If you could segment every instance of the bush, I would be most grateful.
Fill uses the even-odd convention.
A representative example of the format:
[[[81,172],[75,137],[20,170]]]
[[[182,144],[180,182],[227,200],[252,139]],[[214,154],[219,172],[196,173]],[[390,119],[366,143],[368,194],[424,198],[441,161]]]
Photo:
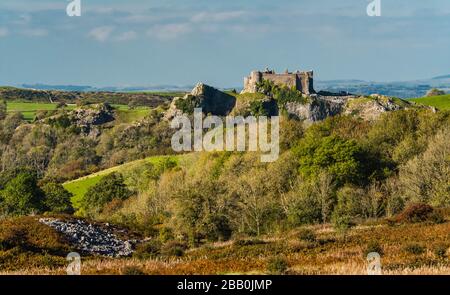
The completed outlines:
[[[174,239],[173,231],[169,228],[168,227],[164,227],[160,229],[159,234],[159,240],[163,243],[165,243],[169,241]]]
[[[448,245],[442,244],[435,246],[434,252],[435,256],[440,259],[444,259],[447,258]]]
[[[344,233],[352,227],[356,225],[355,224],[352,220],[350,216],[342,212],[337,207],[336,209],[332,215],[332,223],[334,228],[339,232]]]
[[[140,268],[135,266],[127,266],[122,269],[122,275],[145,275],[144,271]]]
[[[58,235],[52,228],[40,223],[34,217],[20,217],[18,218],[13,218],[1,221],[0,224],[0,250],[5,251],[13,249],[17,249],[19,252],[44,253],[53,255],[64,256],[70,252],[70,248],[65,240]]]
[[[4,190],[2,191],[0,200],[3,199],[3,205],[6,212],[13,215],[27,215],[31,213],[38,213],[43,211],[44,207],[43,200],[44,202],[44,194],[37,184],[37,179],[35,175],[30,173],[21,173],[8,182]]]
[[[70,214],[74,212],[71,202],[72,194],[64,188],[61,184],[51,182],[46,184],[42,188],[45,194],[45,198],[44,203],[46,210],[56,213],[66,213]]]
[[[404,249],[407,253],[416,255],[420,255],[424,253],[426,249],[425,247],[419,244],[413,243],[415,244],[410,244],[406,245]]]
[[[184,252],[186,248],[187,247],[183,244],[175,241],[172,241],[165,244],[164,245],[161,250],[161,254],[165,256],[173,256],[180,257],[184,255]]]
[[[316,240],[317,239],[315,234],[314,231],[313,231],[309,229],[301,229],[298,235],[299,239],[303,241],[311,242],[315,242]]]
[[[364,257],[367,257],[368,254],[373,252],[377,253],[381,256],[384,254],[383,249],[379,243],[378,241],[371,241],[366,247],[364,251]]]
[[[267,270],[272,274],[283,274],[287,271],[288,267],[288,263],[286,259],[284,257],[276,256],[278,257],[273,257],[269,259],[267,267]]]
[[[246,246],[259,245],[264,244],[266,243],[262,240],[258,239],[238,239],[234,241],[233,245],[240,247]]]
[[[136,250],[133,254],[136,258],[143,259],[154,258],[160,255],[161,255],[161,250],[162,246],[161,242],[160,242],[156,240],[152,240],[147,242],[146,242],[137,246]]]
[[[104,206],[114,200],[124,200],[128,198],[132,193],[126,186],[124,182],[123,176],[119,173],[114,172],[104,177],[95,185],[88,189],[84,197],[82,205],[83,209],[90,215],[94,215],[98,213],[102,212]]]
[[[415,223],[429,221],[442,221],[444,217],[439,217],[439,212],[435,211],[432,206],[422,203],[416,203],[418,204],[413,204],[409,206],[402,212],[401,212],[397,218],[397,221],[400,222]]]

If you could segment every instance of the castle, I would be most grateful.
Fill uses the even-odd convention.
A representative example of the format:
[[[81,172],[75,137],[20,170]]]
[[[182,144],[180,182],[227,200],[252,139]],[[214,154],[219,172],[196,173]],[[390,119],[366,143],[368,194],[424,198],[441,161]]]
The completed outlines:
[[[257,84],[264,80],[268,80],[273,82],[277,85],[288,86],[286,87],[294,88],[306,95],[315,93],[313,86],[313,71],[304,71],[306,72],[297,71],[293,73],[286,71],[285,73],[279,74],[272,70],[267,69],[263,72],[259,71],[252,71],[250,75],[244,79],[244,86],[243,93],[257,93]]]

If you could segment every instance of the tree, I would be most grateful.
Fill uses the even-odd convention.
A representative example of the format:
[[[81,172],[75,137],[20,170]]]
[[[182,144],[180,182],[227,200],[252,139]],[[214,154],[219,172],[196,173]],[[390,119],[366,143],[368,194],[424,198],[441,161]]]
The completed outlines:
[[[124,182],[123,176],[119,173],[114,172],[104,177],[96,184],[87,190],[82,203],[82,207],[88,215],[92,216],[101,212],[106,204],[114,200],[124,200],[130,197],[132,193],[127,187]]]
[[[367,177],[364,164],[365,153],[355,140],[347,140],[333,135],[320,138],[316,138],[310,135],[299,143],[301,144],[295,148],[296,152],[299,158],[300,169],[299,170],[302,175],[307,178],[316,178],[322,171],[326,171],[335,181],[338,186],[348,183],[362,183]]]
[[[51,182],[45,184],[42,188],[45,194],[44,204],[47,210],[56,213],[73,213],[73,208],[71,203],[71,199],[73,195],[68,191],[60,184]]]
[[[415,157],[400,167],[399,179],[400,183],[401,191],[406,200],[418,203],[427,203],[436,206],[446,206],[450,205],[450,131],[448,127],[442,129],[429,143],[427,150],[422,154]]]
[[[38,213],[42,212],[44,208],[43,204],[44,194],[37,184],[36,176],[30,173],[21,173],[16,177],[8,182],[5,188],[1,193],[3,200],[3,205],[7,213],[14,215],[27,215],[33,213]]]

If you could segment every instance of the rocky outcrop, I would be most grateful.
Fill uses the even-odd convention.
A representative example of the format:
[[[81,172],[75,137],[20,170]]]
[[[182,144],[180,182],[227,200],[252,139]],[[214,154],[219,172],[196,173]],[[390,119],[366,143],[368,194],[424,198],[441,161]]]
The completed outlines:
[[[348,98],[347,96],[323,96],[312,94],[308,99],[307,103],[291,102],[286,103],[285,107],[288,114],[302,120],[309,122],[313,122],[323,120],[328,117],[336,115],[341,113],[343,109]]]
[[[92,255],[99,255],[111,257],[117,257],[128,256],[133,253],[133,245],[138,241],[132,240],[120,240],[112,231],[112,229],[106,228],[110,225],[105,225],[105,227],[101,227],[98,225],[94,225],[81,220],[62,221],[54,218],[42,218],[38,221],[53,228],[58,232],[64,235],[68,242],[74,246],[79,251]]]
[[[165,118],[170,119],[183,113],[192,113],[194,108],[202,108],[203,113],[208,114],[222,116],[228,115],[233,109],[236,103],[236,99],[235,97],[203,83],[198,83],[190,93],[181,98],[179,97],[173,99],[168,111],[166,111]]]
[[[69,116],[71,117],[73,123],[78,127],[79,127],[84,134],[95,136],[98,130],[93,127],[100,125],[110,122],[114,120],[113,111],[112,107],[107,104],[98,104],[96,105],[91,105],[84,107],[79,108],[74,110],[70,112]]]
[[[407,101],[386,96],[375,94],[368,96],[342,95],[313,95],[308,98],[308,102],[303,104],[294,102],[288,102],[286,105],[286,112],[290,115],[309,122],[313,122],[322,120],[330,116],[334,116],[340,114],[357,116],[367,120],[373,120],[377,118],[384,112],[393,111],[414,107],[416,106]]]
[[[406,101],[398,99],[396,102],[393,98],[383,95],[373,94],[368,97],[355,97],[349,98],[345,106],[343,114],[348,115],[356,115],[366,120],[373,120],[379,117],[383,113],[388,111],[392,111],[404,109],[412,106]]]

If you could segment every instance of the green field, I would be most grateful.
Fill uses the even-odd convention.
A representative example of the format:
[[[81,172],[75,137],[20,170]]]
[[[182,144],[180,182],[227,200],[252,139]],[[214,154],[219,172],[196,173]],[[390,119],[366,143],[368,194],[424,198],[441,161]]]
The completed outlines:
[[[105,176],[111,173],[116,172],[125,173],[134,169],[135,169],[144,164],[149,163],[155,164],[163,160],[168,159],[174,160],[177,164],[183,156],[179,156],[155,156],[140,160],[133,161],[128,163],[110,168],[75,180],[64,183],[63,186],[69,191],[73,194],[72,203],[75,208],[80,208],[80,204],[84,196],[88,189],[96,184]]]
[[[19,112],[23,115],[25,120],[29,121],[33,121],[36,115],[37,110],[38,111],[47,111],[56,110],[57,108],[57,104],[55,103],[44,103],[22,102],[7,102],[7,112]],[[72,109],[76,106],[72,105],[69,105],[64,108],[67,109]]]
[[[131,109],[126,105],[119,105],[113,104],[112,106],[116,111],[117,118],[116,119],[121,123],[131,123],[142,119],[149,114],[150,108],[148,107],[138,107]]]
[[[20,112],[24,117],[24,119],[30,122],[34,120],[36,115],[36,112],[41,111],[51,111],[57,109],[57,103],[43,103],[23,102],[15,101],[9,102],[8,100],[7,105],[7,112]],[[128,123],[142,119],[149,113],[150,107],[138,107],[133,109],[129,109],[128,105],[112,105],[113,108],[117,110],[117,114],[118,120],[122,123]],[[70,110],[74,109],[77,105],[67,105],[64,109]]]
[[[450,94],[446,95],[442,95],[438,96],[426,97],[410,99],[411,101],[425,105],[432,106],[437,108],[441,110],[450,110]]]

